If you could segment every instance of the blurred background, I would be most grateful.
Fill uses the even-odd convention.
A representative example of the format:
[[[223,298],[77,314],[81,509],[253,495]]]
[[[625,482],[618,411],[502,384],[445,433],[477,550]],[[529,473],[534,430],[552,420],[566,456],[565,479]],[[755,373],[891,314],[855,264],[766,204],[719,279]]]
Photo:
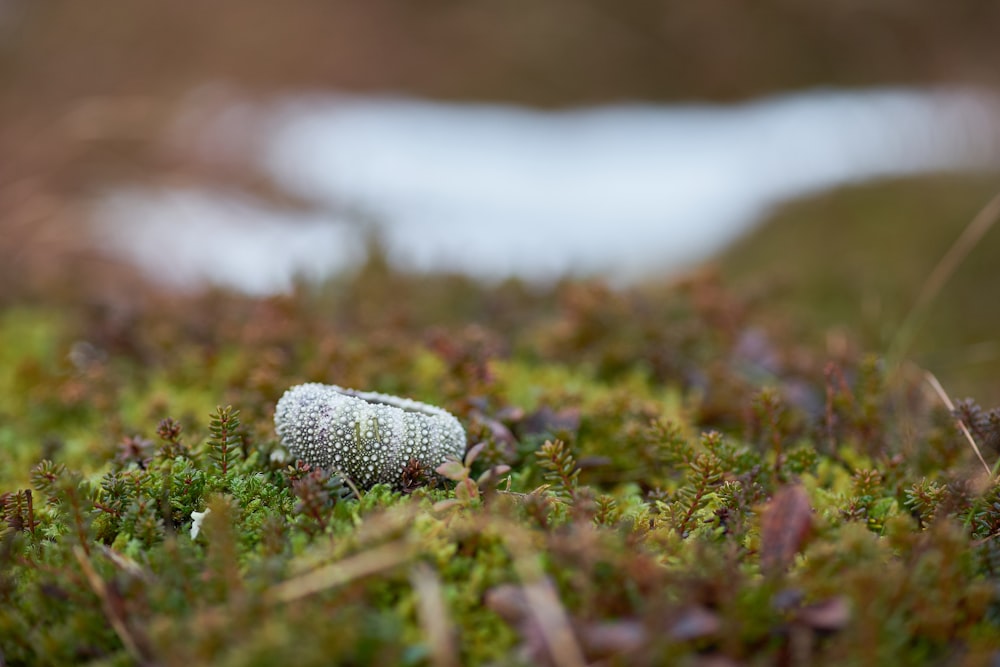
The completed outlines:
[[[152,291],[221,288],[264,297],[357,269],[375,245],[399,271],[460,273],[491,282],[511,279],[542,286],[568,275],[604,278],[618,285],[674,280],[688,271],[712,271],[804,340],[827,341],[843,328],[877,351],[887,350],[937,262],[998,188],[1000,165],[1000,5],[984,0],[950,3],[927,0],[803,3],[794,0],[663,2],[616,0],[366,2],[221,0],[200,4],[0,0],[0,297],[4,302],[129,303]],[[998,232],[979,242],[934,303],[914,343],[913,353],[958,393],[994,394],[1000,369]]]

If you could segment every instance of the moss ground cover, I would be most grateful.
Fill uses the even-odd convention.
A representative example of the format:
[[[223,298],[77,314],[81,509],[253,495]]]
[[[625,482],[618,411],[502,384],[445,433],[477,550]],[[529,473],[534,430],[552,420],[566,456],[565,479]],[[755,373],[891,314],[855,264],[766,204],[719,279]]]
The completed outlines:
[[[996,83],[1000,5],[949,3],[601,3],[298,3],[235,0],[200,4],[196,21],[180,3],[5,2],[0,8],[0,384],[0,667],[7,665],[735,665],[996,665],[1000,648],[1000,492],[914,364],[889,373],[883,356],[924,277],[965,222],[995,190],[995,179],[929,179],[850,189],[789,206],[720,261],[723,282],[710,275],[625,291],[583,281],[538,288],[514,282],[485,287],[457,277],[399,275],[375,255],[359,273],[282,298],[255,300],[228,294],[162,295],[107,261],[79,251],[81,195],[126,182],[204,182],[274,196],[256,175],[179,162],[163,136],[190,91],[228,81],[253,96],[305,90],[404,91],[437,99],[514,101],[547,106],[633,100],[738,100],[776,91],[832,85]],[[357,494],[344,479],[282,459],[271,422],[275,402],[289,386],[308,380],[408,396],[447,408],[465,423],[473,450],[441,475],[416,469],[402,484]],[[996,379],[996,232],[969,256],[914,342],[913,361],[934,369],[951,392],[979,397],[956,406],[990,466],[1000,458]]]
[[[667,284],[616,291],[598,282],[570,281],[543,288],[511,282],[486,287],[458,277],[401,275],[376,258],[355,275],[267,300],[214,292],[195,296],[149,294],[127,305],[55,307],[7,304],[0,317],[0,528],[0,663],[11,665],[372,664],[429,665],[747,665],[991,664],[1000,653],[1000,489],[977,459],[954,419],[960,416],[992,465],[1000,456],[1000,414],[965,400],[951,415],[912,364],[889,374],[873,342],[848,333],[845,345],[817,345],[769,321],[766,310],[708,273]],[[403,395],[440,405],[459,417],[469,433],[470,455],[440,471],[416,469],[396,488],[382,485],[361,494],[335,473],[283,458],[271,423],[276,399],[292,384],[313,381]]]

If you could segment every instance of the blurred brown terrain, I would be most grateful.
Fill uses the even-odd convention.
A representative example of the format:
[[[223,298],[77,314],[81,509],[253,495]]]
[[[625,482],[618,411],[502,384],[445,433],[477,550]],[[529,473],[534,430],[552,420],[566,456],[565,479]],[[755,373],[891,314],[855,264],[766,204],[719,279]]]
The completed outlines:
[[[780,207],[764,224],[732,245],[718,260],[728,284],[739,285],[746,294],[755,295],[758,314],[772,322],[783,321],[794,339],[820,345],[831,340],[853,338],[870,350],[891,350],[933,267],[980,209],[998,191],[996,174],[982,175],[936,175],[863,184],[840,189]],[[1000,387],[995,380],[1000,370],[1000,311],[991,305],[1000,285],[995,259],[1000,255],[1000,236],[995,229],[980,241],[958,266],[918,327],[905,356],[937,374],[958,397],[971,396],[993,403],[1000,401]]]
[[[225,83],[251,99],[307,90],[394,91],[445,99],[508,101],[546,106],[622,101],[738,100],[766,93],[811,87],[954,83],[996,86],[1000,60],[1000,4],[986,1],[947,3],[932,0],[808,3],[793,0],[668,2],[553,0],[549,2],[397,2],[221,0],[209,3],[91,2],[6,0],[0,7],[0,261],[0,297],[100,295],[121,286],[123,267],[80,245],[82,209],[90,194],[109,184],[138,181],[205,182],[245,189],[281,200],[284,195],[244,165],[196,160],[163,140],[186,95],[206,84]]]

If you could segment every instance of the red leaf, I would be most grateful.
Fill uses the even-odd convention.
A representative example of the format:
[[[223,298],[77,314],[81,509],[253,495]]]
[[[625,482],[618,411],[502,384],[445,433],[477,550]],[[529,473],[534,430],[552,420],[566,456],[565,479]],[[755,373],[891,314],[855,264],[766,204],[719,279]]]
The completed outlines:
[[[511,470],[510,466],[504,464],[502,465],[495,466],[481,474],[477,479],[477,484],[481,486],[492,479],[498,478]]]
[[[466,467],[471,467],[473,463],[485,448],[488,444],[485,442],[480,442],[474,446],[466,453],[464,461]]]
[[[446,478],[455,481],[461,481],[467,477],[467,470],[463,464],[457,461],[451,460],[442,464],[435,469],[436,472]]]

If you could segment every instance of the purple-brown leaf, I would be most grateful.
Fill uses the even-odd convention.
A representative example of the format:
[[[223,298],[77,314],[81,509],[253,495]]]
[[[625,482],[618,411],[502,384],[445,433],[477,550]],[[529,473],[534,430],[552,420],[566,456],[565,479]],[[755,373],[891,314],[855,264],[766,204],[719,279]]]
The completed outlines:
[[[680,615],[668,630],[670,638],[679,641],[687,641],[717,634],[721,628],[721,621],[717,615],[701,606],[692,606],[682,611]]]
[[[787,567],[802,547],[809,535],[812,525],[812,513],[807,492],[801,485],[789,485],[780,489],[764,507],[761,518],[761,566],[765,572],[774,573]]]
[[[847,626],[851,615],[850,604],[845,596],[837,596],[818,603],[807,606],[800,610],[797,616],[797,620],[816,630],[831,632],[842,629]]]

